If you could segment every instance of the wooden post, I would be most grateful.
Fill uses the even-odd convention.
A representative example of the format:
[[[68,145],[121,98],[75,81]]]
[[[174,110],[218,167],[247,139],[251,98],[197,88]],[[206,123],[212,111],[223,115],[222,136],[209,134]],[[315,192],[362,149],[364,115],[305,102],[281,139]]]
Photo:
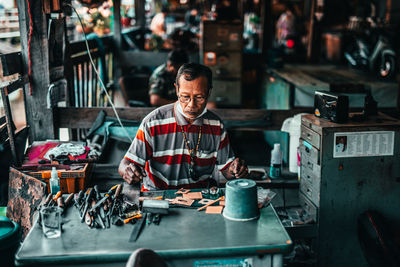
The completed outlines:
[[[31,74],[30,78],[32,95],[29,95],[29,85],[24,85],[26,115],[27,123],[30,127],[29,138],[31,143],[35,141],[45,140],[50,138],[54,138],[53,115],[51,110],[47,108],[46,98],[49,85],[49,68],[46,17],[43,11],[43,0],[30,0],[30,13],[28,9],[28,0],[17,0],[19,16],[20,31],[21,41],[22,59],[24,67],[24,73],[29,73],[29,63],[31,66]],[[30,19],[32,20],[32,24],[33,30],[30,45],[30,59],[29,56],[29,45]]]
[[[121,52],[122,47],[121,40],[122,39],[121,32],[121,14],[120,10],[121,6],[121,0],[114,0],[113,3],[113,18],[114,16],[113,23],[114,47],[113,49],[114,54],[113,59],[113,73],[114,89],[114,93],[116,90],[120,90],[119,81],[119,79],[121,76],[120,58],[122,53]]]
[[[307,60],[310,61],[311,61],[312,57],[313,41],[314,37],[314,14],[316,7],[316,0],[312,0],[311,5],[310,18],[309,22],[308,27],[307,54]]]
[[[146,24],[145,11],[145,0],[137,0],[134,2],[135,6],[135,14],[136,26],[139,26],[140,28],[144,28]]]
[[[271,8],[271,0],[260,0],[260,5],[261,9],[260,14],[260,20],[262,31],[260,38],[260,41],[259,46],[264,59],[265,57],[266,59],[267,51],[270,47],[271,48],[273,37],[272,35],[273,31],[273,24]]]

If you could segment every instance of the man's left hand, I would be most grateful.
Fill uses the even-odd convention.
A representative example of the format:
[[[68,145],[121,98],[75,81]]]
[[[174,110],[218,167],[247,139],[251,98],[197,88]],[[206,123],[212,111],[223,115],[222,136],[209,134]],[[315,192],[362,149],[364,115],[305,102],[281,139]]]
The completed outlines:
[[[248,176],[248,168],[244,160],[239,160],[241,159],[237,158],[230,164],[228,171],[232,176],[232,178],[243,178]]]

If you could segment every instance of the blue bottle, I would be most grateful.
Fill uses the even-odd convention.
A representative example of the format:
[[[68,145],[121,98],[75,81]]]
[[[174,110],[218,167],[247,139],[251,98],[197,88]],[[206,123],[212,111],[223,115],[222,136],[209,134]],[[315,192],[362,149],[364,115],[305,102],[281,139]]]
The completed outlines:
[[[55,195],[56,194],[60,191],[60,180],[58,176],[58,173],[55,167],[52,167],[51,175],[50,182],[49,180],[50,186],[51,194]]]
[[[272,178],[278,178],[281,176],[282,158],[282,152],[280,148],[280,144],[279,143],[275,143],[274,146],[273,150],[271,152],[271,160],[270,171],[269,176]]]

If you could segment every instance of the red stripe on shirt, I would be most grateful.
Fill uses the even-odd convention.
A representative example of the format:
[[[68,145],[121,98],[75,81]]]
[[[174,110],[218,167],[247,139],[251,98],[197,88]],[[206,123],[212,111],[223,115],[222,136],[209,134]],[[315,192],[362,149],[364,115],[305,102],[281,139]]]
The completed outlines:
[[[153,157],[153,160],[164,164],[172,165],[186,163],[190,163],[190,156],[185,154],[179,154],[172,156],[168,155],[157,157]],[[208,166],[215,165],[216,161],[215,157],[203,159],[201,158],[195,157],[194,161],[195,165],[203,167],[204,166]]]
[[[219,149],[217,150],[220,150],[227,146],[229,143],[229,139],[227,135],[226,136],[221,142],[219,146]]]
[[[182,131],[180,126],[176,123],[169,123],[171,124],[166,124],[158,125],[151,127],[150,128],[150,133],[152,136],[168,134],[173,133],[180,132]],[[207,125],[203,125],[202,128],[202,134],[209,134],[218,136],[221,135],[221,128],[218,126]],[[190,127],[187,125],[183,125],[183,130],[187,133],[199,133],[200,129],[200,127],[196,125],[191,125]]]

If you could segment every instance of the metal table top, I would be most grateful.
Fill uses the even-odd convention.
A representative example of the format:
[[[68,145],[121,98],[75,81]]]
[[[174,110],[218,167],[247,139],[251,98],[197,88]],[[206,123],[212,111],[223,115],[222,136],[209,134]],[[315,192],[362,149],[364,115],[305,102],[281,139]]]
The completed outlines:
[[[120,227],[113,225],[107,229],[91,229],[85,224],[80,222],[78,212],[73,206],[69,208],[63,218],[63,232],[61,238],[55,239],[46,239],[42,233],[40,226],[36,223],[27,236],[16,255],[16,265],[31,265],[87,263],[121,262],[126,261],[132,252],[138,248],[149,248],[154,250],[166,259],[183,258],[221,257],[243,255],[272,254],[287,254],[292,248],[293,244],[272,206],[262,208],[259,220],[244,222],[236,222],[227,220],[220,214],[206,214],[195,209],[179,208],[170,209],[169,214],[162,217],[160,225],[146,224],[141,234],[136,242],[129,242],[130,235],[134,225],[128,224]]]

